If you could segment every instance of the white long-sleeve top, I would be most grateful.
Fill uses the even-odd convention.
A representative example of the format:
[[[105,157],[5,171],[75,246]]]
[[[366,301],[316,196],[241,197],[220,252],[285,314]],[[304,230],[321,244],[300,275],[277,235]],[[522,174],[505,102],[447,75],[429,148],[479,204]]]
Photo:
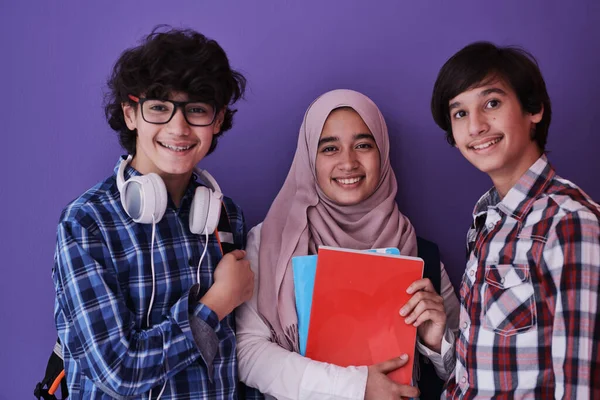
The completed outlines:
[[[249,386],[256,388],[266,395],[266,399],[291,400],[322,400],[345,399],[359,400],[364,399],[368,372],[367,366],[351,367],[342,367],[322,362],[315,361],[283,348],[271,341],[271,333],[267,324],[259,314],[257,305],[260,268],[258,263],[261,223],[249,232],[247,242],[247,257],[255,274],[255,285],[253,297],[236,310],[238,361],[240,379]],[[443,359],[450,359],[452,338],[452,333],[458,329],[459,304],[448,276],[441,264],[441,289],[447,316],[447,335],[442,344],[442,355],[433,352],[417,341],[417,349],[433,363],[440,378],[446,379],[453,369],[453,365],[444,365]]]

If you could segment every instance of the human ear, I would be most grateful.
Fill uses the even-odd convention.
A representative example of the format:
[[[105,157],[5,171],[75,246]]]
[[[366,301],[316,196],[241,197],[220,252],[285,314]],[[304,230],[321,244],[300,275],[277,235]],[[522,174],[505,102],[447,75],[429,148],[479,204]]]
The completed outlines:
[[[227,109],[226,107],[221,110],[218,113],[215,118],[214,124],[213,135],[220,133],[222,124],[223,124],[224,120],[224,116]]]
[[[137,125],[137,119],[136,110],[130,104],[126,103],[122,103],[121,105],[124,117],[125,122],[128,128],[128,129],[132,131],[136,129]]]

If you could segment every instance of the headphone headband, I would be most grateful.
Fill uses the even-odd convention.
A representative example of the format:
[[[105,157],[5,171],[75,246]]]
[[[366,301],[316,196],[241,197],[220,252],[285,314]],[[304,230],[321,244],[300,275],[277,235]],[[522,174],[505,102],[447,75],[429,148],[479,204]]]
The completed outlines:
[[[124,173],[126,168],[130,163],[133,157],[129,154],[126,160],[122,160],[119,166],[117,174],[117,187],[119,191],[122,191],[125,182],[124,179]]]
[[[211,189],[216,192],[222,193],[220,187],[212,175],[206,170],[200,169],[197,165],[194,169],[194,171],[199,178]],[[133,156],[129,154],[127,157],[119,166],[117,174],[117,187],[121,191],[125,183],[124,176],[126,167],[132,162]]]
[[[159,222],[166,211],[168,195],[165,184],[159,175],[151,172],[144,175],[134,176],[125,181],[125,170],[132,160],[133,156],[129,155],[126,159],[122,161],[118,168],[116,180],[123,207],[129,216],[137,223],[146,223]],[[212,234],[217,227],[219,219],[223,194],[215,179],[205,170],[195,167],[194,171],[206,186],[201,185],[196,188],[190,210],[190,231],[197,234]]]
[[[195,166],[194,171],[199,178],[211,189],[215,192],[219,193],[223,193],[222,192],[218,184],[212,175],[205,170],[196,167]]]

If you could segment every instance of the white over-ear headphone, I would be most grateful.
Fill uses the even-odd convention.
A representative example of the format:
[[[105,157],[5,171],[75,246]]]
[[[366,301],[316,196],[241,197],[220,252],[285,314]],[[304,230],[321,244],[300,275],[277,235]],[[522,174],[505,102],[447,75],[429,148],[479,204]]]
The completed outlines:
[[[121,162],[117,175],[117,186],[120,193],[122,205],[129,216],[137,223],[158,223],[162,218],[166,210],[168,196],[165,184],[158,174],[154,173],[132,177],[125,182],[124,173],[126,166],[133,160],[130,154],[126,160]],[[189,227],[191,232],[195,234],[212,234],[218,226],[221,208],[222,193],[219,186],[213,177],[206,171],[196,167],[193,171],[210,187],[200,186],[196,188],[189,215]]]

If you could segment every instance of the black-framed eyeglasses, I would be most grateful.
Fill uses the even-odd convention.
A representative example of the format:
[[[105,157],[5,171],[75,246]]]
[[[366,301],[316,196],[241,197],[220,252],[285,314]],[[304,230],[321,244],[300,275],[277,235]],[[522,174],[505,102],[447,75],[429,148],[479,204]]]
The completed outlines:
[[[173,117],[179,107],[182,111],[185,119],[188,124],[192,126],[209,126],[214,122],[216,114],[216,110],[213,104],[195,101],[187,101],[183,102],[168,100],[147,98],[137,97],[132,95],[128,95],[129,99],[139,104],[141,109],[142,116],[145,121],[152,124],[167,124]]]

